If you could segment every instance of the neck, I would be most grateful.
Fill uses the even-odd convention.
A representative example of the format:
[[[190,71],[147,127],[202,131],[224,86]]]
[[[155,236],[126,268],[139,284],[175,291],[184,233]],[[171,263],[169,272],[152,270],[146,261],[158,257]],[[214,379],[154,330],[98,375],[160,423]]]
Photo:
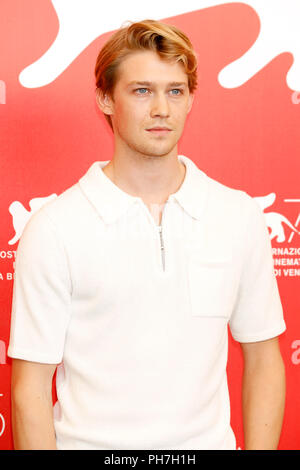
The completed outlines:
[[[179,161],[177,153],[171,153],[164,156],[131,155],[125,157],[115,153],[111,161],[103,168],[103,172],[121,189],[131,195],[139,197],[147,204],[163,204],[168,199],[169,195],[177,191],[181,185],[185,177],[185,165]]]

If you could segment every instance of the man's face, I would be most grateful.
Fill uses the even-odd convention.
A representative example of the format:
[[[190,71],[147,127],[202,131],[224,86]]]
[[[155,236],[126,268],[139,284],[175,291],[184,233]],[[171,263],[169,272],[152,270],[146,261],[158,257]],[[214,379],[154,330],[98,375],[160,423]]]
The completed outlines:
[[[117,80],[113,94],[113,99],[109,98],[111,119],[113,123],[115,139],[121,141],[124,149],[124,145],[134,151],[149,156],[161,156],[168,155],[173,151],[177,154],[177,143],[183,131],[186,117],[192,106],[193,96],[189,93],[188,78],[182,65],[178,63],[164,61],[153,51],[139,51],[131,54],[123,60],[118,69]]]

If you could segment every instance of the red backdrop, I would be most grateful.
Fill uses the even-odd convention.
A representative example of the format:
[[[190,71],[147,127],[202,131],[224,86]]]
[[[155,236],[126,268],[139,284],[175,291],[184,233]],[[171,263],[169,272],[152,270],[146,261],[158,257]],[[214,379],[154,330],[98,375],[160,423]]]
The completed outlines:
[[[121,21],[149,18],[159,19],[177,26],[188,34],[199,56],[199,84],[194,105],[179,146],[179,152],[190,157],[206,174],[228,186],[246,191],[262,203],[270,231],[276,273],[288,330],[280,337],[280,345],[286,366],[287,384],[286,410],[279,449],[300,449],[299,423],[300,419],[299,377],[300,359],[300,320],[299,316],[300,236],[295,230],[300,228],[299,152],[300,148],[299,122],[300,98],[296,85],[300,90],[299,39],[293,32],[295,11],[284,1],[269,2],[265,0],[240,2],[188,1],[181,11],[169,10],[171,15],[159,16],[159,2],[136,18],[128,13],[110,29],[103,30],[104,19],[99,17],[99,32],[95,28],[95,0],[69,2],[77,6],[67,14],[58,8],[66,7],[66,0],[11,0],[0,4],[0,117],[0,201],[1,221],[0,244],[0,449],[13,449],[10,410],[10,381],[11,361],[6,355],[9,337],[11,304],[15,253],[24,224],[39,205],[45,202],[47,197],[59,194],[82,176],[93,161],[111,159],[113,147],[112,132],[95,105],[93,68],[97,53],[113,30],[121,26]],[[232,411],[232,425],[237,437],[237,445],[243,448],[240,388],[242,375],[242,357],[239,345],[230,338],[228,372]],[[86,9],[86,15],[79,25],[79,6]],[[40,63],[20,75],[23,70],[41,58]],[[85,34],[83,29],[93,31],[94,36]],[[300,5],[290,2],[298,11],[299,19]],[[78,36],[85,39],[78,45]],[[283,42],[290,36],[291,42]],[[72,28],[65,25],[73,22]]]

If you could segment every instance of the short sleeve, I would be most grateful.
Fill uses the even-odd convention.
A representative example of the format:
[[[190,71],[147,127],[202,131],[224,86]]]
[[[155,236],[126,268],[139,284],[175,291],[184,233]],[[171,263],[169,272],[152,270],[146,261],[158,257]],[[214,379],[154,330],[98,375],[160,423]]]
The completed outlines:
[[[268,229],[266,223],[264,214],[258,203],[254,199],[247,195],[248,213],[248,217],[247,232],[245,236],[244,257],[239,289],[235,307],[229,322],[231,332],[234,339],[240,342],[253,342],[266,340],[279,335],[285,331],[286,327],[283,315],[283,311],[276,278],[274,268],[271,243]]]
[[[55,226],[43,206],[41,209],[34,213],[25,226],[17,248],[13,289],[11,320],[10,339],[7,353],[9,357],[44,363],[61,363],[63,354],[66,330],[70,315],[71,285],[65,249],[62,241],[59,237]]]

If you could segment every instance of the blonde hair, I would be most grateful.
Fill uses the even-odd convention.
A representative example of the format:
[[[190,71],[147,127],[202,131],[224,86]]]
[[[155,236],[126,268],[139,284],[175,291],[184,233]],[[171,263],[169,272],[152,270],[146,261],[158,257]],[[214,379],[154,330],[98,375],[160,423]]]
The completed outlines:
[[[118,67],[124,58],[134,51],[141,50],[148,50],[155,51],[163,60],[181,62],[188,77],[188,84],[190,93],[194,92],[197,86],[197,56],[189,39],[184,33],[174,26],[170,25],[154,20],[149,19],[139,22],[131,23],[127,26],[122,27],[112,35],[100,51],[97,58],[95,67],[96,91],[101,90],[104,95],[108,93],[112,96],[117,77],[117,73]],[[112,125],[110,115],[104,115],[112,129]]]

